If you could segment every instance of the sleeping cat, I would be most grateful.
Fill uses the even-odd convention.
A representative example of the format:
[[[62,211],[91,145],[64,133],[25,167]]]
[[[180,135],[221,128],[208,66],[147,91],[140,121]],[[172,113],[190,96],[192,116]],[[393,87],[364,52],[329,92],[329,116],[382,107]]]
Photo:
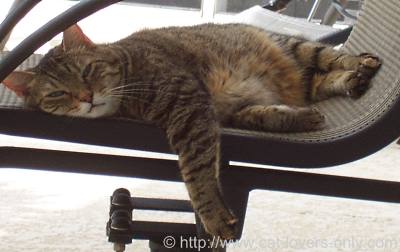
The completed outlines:
[[[191,27],[176,27],[141,31],[117,42],[109,44],[94,44],[76,24],[65,31],[62,44],[49,51],[36,67],[25,71],[15,71],[3,81],[6,86],[25,99],[26,105],[57,115],[91,118],[117,116],[148,121],[164,129],[172,148],[179,156],[179,167],[194,209],[201,219],[207,232],[225,239],[234,238],[237,220],[234,215],[225,205],[220,191],[218,179],[220,127],[224,126],[273,132],[296,132],[322,129],[325,117],[317,110],[306,105],[335,96],[349,96],[356,99],[365,92],[371,79],[380,66],[379,58],[366,53],[355,57],[318,43],[306,41],[302,39],[275,34],[268,34],[263,30],[243,24],[206,24]]]

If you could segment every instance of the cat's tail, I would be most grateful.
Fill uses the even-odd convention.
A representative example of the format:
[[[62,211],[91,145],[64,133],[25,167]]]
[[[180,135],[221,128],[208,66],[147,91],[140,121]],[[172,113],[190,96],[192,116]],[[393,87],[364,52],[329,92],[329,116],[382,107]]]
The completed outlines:
[[[237,219],[226,206],[223,201],[218,179],[220,147],[220,131],[214,108],[211,104],[205,104],[204,100],[197,102],[193,100],[185,106],[177,106],[171,113],[169,122],[167,126],[167,135],[172,147],[179,155],[179,165],[182,177],[188,191],[194,210],[199,216],[207,232],[214,236],[218,236],[224,239],[234,239]]]

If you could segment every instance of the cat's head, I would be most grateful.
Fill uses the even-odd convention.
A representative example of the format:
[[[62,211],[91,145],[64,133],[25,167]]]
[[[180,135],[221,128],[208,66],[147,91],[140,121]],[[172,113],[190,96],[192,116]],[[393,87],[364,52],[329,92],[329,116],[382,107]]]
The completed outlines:
[[[26,71],[15,71],[8,76],[3,82],[3,84],[25,100],[26,106],[37,108],[41,110],[52,114],[93,118],[97,117],[110,116],[116,113],[120,105],[120,98],[112,94],[111,89],[118,89],[121,79],[121,75],[117,58],[112,56],[105,45],[96,45],[87,37],[77,25],[74,25],[63,32],[63,40],[62,44],[54,48],[47,53],[37,66]]]

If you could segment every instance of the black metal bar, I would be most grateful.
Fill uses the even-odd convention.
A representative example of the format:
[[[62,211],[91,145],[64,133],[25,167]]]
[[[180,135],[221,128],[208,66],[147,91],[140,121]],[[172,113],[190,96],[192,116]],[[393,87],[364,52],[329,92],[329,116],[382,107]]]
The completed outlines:
[[[166,211],[187,212],[193,212],[193,209],[191,205],[190,201],[186,200],[161,199],[148,198],[136,197],[132,197],[131,200],[131,204],[135,210],[139,209],[144,210],[159,210]]]
[[[0,42],[4,40],[7,35],[24,16],[42,0],[27,0],[14,7],[12,11],[10,11],[10,12],[3,21],[0,26]]]
[[[176,160],[166,160],[146,158],[121,156],[75,152],[26,148],[14,147],[0,147],[0,168],[14,168],[29,169],[53,171],[103,175],[116,176],[121,176],[159,180],[181,182],[182,180],[180,176],[178,166]]]
[[[224,187],[229,188],[239,187],[246,191],[253,189],[260,189],[273,190],[340,197],[389,202],[400,202],[400,182],[396,182],[356,178],[290,171],[267,169],[234,166],[230,166],[221,174]],[[2,147],[0,153],[1,167],[16,167],[20,168],[67,172],[122,176],[171,181],[181,181],[176,161],[170,160],[162,160],[133,157],[127,157],[96,154],[24,148]]]
[[[281,170],[255,168],[241,167],[232,167],[229,168],[231,174],[229,178],[230,183],[238,187],[255,189],[274,190],[278,191],[300,193],[318,195],[375,201],[400,203],[400,182],[388,181],[369,179],[339,176],[310,173]]]
[[[283,9],[288,5],[291,0],[270,0],[268,4],[264,5],[263,8],[273,11],[279,11]]]
[[[164,132],[160,129],[154,126],[141,122],[136,122],[129,120],[103,119],[99,118],[95,120],[91,119],[77,118],[72,119],[67,117],[56,116],[35,111],[31,111],[23,109],[0,109],[1,120],[0,127],[1,134],[25,137],[29,137],[87,144],[130,149],[138,149],[142,151],[146,151],[168,153],[172,153]],[[108,135],[103,133],[108,131]],[[29,121],[29,127],[26,126]]]
[[[4,80],[6,76],[7,76],[37,49],[56,35],[77,22],[95,12],[112,4],[119,2],[120,0],[88,0],[86,1],[82,1],[72,7],[47,23],[24,40],[14,49],[4,57],[0,64],[0,82]]]

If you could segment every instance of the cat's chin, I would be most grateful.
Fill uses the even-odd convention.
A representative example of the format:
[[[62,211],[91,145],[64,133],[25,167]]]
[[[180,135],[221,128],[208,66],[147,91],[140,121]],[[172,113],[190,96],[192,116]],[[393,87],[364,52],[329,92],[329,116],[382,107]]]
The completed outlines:
[[[116,109],[113,109],[112,106],[106,103],[101,103],[103,104],[97,104],[91,105],[85,108],[82,108],[80,112],[76,115],[74,116],[77,116],[89,118],[95,118],[111,116],[116,113]]]
[[[115,104],[105,103],[92,104],[86,103],[81,103],[79,109],[80,110],[75,110],[68,113],[66,116],[77,117],[89,118],[93,118],[108,117],[113,115],[117,112],[118,108],[119,107]]]
[[[89,103],[83,102],[80,103],[79,110],[75,111],[71,114],[68,116],[91,118],[108,117],[113,115],[117,112],[119,105],[119,101],[117,100],[109,99],[105,99],[95,94],[93,102],[93,104]]]

